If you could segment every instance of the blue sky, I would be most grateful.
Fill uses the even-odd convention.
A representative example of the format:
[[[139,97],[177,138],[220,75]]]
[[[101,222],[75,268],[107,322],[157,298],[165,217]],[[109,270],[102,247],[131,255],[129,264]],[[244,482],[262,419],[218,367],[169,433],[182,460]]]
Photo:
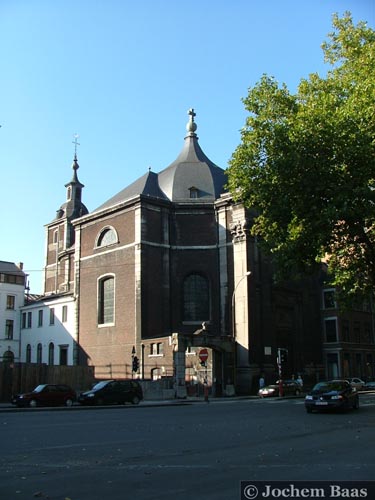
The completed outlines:
[[[0,168],[1,173],[0,224],[0,260],[23,262],[30,279],[31,293],[41,293],[45,250],[45,225],[53,220],[66,195],[65,184],[71,180],[75,133],[79,134],[78,160],[80,165],[79,178],[84,185],[83,200],[90,212],[142,175],[151,167],[154,172],[162,171],[176,158],[182,148],[189,107],[195,109],[201,147],[210,159],[224,169],[240,140],[240,130],[247,117],[241,100],[265,72],[294,92],[300,80],[315,71],[324,76],[328,68],[324,63],[321,44],[332,29],[332,14],[351,11],[355,22],[362,20],[375,27],[375,3],[371,0],[90,0],[0,0],[0,125]]]

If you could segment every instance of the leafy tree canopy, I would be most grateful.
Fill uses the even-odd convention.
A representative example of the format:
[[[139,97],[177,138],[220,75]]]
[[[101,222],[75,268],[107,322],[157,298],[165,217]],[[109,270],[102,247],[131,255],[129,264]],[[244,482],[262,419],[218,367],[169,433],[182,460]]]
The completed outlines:
[[[253,234],[260,235],[264,246],[274,256],[280,278],[311,271],[318,262],[327,258],[333,283],[348,299],[374,290],[375,280],[375,32],[363,21],[354,26],[351,14],[347,11],[343,17],[333,16],[333,31],[322,46],[325,58],[330,67],[324,79],[315,73],[300,81],[296,94],[290,93],[285,84],[279,85],[274,78],[264,75],[243,100],[246,109],[249,113],[241,133],[241,141],[230,161],[228,171],[228,186],[235,199],[256,210],[257,216],[251,230]]]

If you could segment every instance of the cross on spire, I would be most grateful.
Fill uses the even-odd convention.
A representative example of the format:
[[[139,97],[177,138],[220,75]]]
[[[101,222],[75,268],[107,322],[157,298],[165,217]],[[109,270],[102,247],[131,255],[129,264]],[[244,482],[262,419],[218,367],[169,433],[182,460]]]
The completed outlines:
[[[75,145],[75,152],[74,159],[77,160],[77,146],[81,145],[79,144],[77,138],[78,140],[79,135],[78,134],[74,134],[74,141],[71,142]]]
[[[191,117],[192,121],[194,121],[194,117],[196,116],[196,113],[195,113],[193,108],[190,108],[188,111],[188,113]]]

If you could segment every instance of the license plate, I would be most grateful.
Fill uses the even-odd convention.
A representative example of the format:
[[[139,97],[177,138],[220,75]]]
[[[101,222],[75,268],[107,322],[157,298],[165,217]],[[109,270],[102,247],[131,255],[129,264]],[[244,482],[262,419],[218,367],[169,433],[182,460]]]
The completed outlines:
[[[328,403],[324,401],[318,401],[317,400],[316,405],[328,405]]]

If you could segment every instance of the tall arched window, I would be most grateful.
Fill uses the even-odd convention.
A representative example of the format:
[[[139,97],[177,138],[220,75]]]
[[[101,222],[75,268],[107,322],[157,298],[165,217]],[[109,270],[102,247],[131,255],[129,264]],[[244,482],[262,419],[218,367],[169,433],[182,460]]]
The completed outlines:
[[[31,363],[31,345],[29,344],[27,344],[26,349],[26,363]]]
[[[37,363],[40,364],[42,363],[42,344],[40,343],[38,343],[37,348]]]
[[[49,345],[48,358],[48,364],[50,365],[54,365],[54,344],[52,341]]]
[[[98,324],[105,324],[114,323],[114,311],[115,289],[115,281],[113,276],[106,276],[99,280],[98,285]]]
[[[210,315],[209,284],[207,279],[203,276],[199,274],[191,274],[185,278],[183,285],[183,321],[189,321],[200,322],[210,320]]]

